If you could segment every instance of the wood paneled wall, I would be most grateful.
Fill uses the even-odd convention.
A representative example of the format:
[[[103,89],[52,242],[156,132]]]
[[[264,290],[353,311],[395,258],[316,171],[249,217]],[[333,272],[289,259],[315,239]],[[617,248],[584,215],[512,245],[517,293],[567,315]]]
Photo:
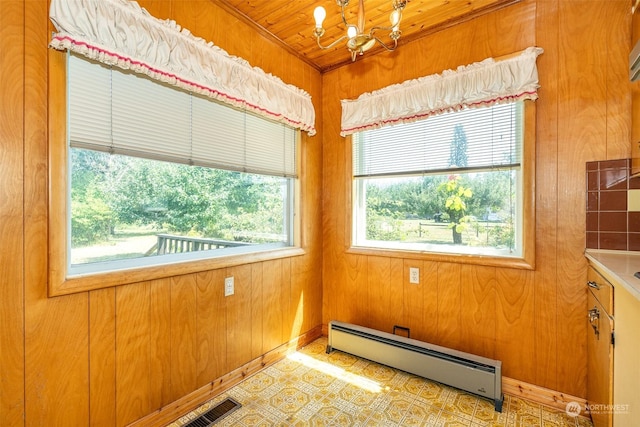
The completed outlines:
[[[138,2],[159,18],[172,19],[200,36],[311,93],[316,106],[319,134],[302,143],[302,236],[305,256],[247,264],[228,268],[52,298],[47,298],[48,198],[63,196],[48,193],[48,41],[51,33],[47,1],[0,0],[0,236],[0,425],[63,425],[119,426],[129,424],[321,323],[335,318],[389,331],[394,323],[410,326],[414,337],[503,360],[504,375],[577,396],[584,396],[586,370],[584,309],[586,304],[584,246],[584,169],[586,161],[629,157],[631,102],[626,69],[630,38],[630,16],[628,0],[528,0],[404,46],[394,53],[367,58],[322,76],[207,1],[143,0]],[[349,167],[344,160],[350,146],[339,136],[340,100],[392,84],[486,58],[512,53],[531,45],[541,46],[546,52],[538,58],[541,86],[537,103],[536,268],[530,271],[347,253]],[[229,298],[222,297],[222,278],[228,275],[236,276],[236,294]],[[408,284],[408,267],[421,267],[421,286]]]
[[[48,156],[49,66],[60,59],[47,48],[52,28],[48,18],[48,1],[0,0],[0,206],[0,380],[0,426],[64,426],[124,426],[184,396],[321,324],[321,197],[321,135],[303,138],[301,149],[301,188],[302,244],[306,255],[241,265],[215,270],[52,298],[47,298],[48,199],[65,195],[48,193]],[[202,37],[311,94],[321,121],[321,74],[226,14],[211,1],[139,0],[140,5],[159,18],[172,19]],[[235,296],[223,297],[224,276],[235,276]]]
[[[626,158],[630,155],[631,101],[627,70],[631,23],[630,4],[625,0],[524,0],[519,3],[405,45],[393,53],[361,58],[354,64],[323,74],[324,149],[323,154],[323,200],[324,266],[323,323],[335,319],[390,331],[395,324],[411,327],[412,337],[501,360],[505,376],[583,398],[586,392],[586,262],[583,256],[585,245],[585,161]],[[339,102],[396,83],[485,59],[509,54],[534,45],[545,49],[537,61],[541,87],[536,108],[536,265],[534,271],[438,262],[421,259],[364,255],[348,252],[349,191],[350,167],[344,160],[349,158],[350,143],[338,136],[341,110]],[[409,285],[408,268],[420,267],[421,284]]]
[[[24,404],[24,347],[23,343],[24,331],[24,289],[22,285],[25,273],[24,269],[23,222],[24,209],[23,142],[25,138],[25,129],[23,125],[25,117],[23,89],[25,85],[24,60],[24,15],[21,2],[17,1],[0,2],[0,43],[3,47],[2,57],[15,58],[11,61],[0,60],[0,235],[7,245],[0,256],[0,327],[0,421],[13,425],[21,425]]]

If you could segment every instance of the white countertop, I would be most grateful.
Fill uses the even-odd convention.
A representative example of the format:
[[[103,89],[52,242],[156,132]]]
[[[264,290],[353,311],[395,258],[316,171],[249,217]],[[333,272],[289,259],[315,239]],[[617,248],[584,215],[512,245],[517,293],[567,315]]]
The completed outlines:
[[[636,251],[624,251],[608,250],[586,249],[585,256],[594,264],[605,271],[614,278],[632,294],[636,299],[640,300],[640,280],[634,276],[634,273],[640,271],[640,252]]]

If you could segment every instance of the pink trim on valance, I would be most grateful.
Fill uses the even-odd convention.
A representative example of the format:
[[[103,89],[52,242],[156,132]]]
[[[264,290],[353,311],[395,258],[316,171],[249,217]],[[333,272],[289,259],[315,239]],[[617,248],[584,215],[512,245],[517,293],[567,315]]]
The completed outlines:
[[[214,99],[305,131],[311,135],[315,134],[315,114],[310,95],[301,89],[284,83],[278,78],[256,67],[252,67],[243,59],[232,56],[212,43],[196,37],[172,21],[162,21],[152,16],[134,1],[120,0],[51,0],[50,18],[59,31],[51,40],[50,47],[61,50],[69,50],[100,62],[146,75],[152,78]]]
[[[492,58],[453,70],[447,70],[440,74],[432,75],[390,86],[374,92],[364,94],[354,100],[341,100],[342,112],[341,135],[345,136],[357,132],[402,123],[408,123],[424,119],[430,116],[466,108],[474,108],[528,99],[533,100],[537,99],[538,79],[536,59],[544,50],[531,46],[518,55],[498,62]]]

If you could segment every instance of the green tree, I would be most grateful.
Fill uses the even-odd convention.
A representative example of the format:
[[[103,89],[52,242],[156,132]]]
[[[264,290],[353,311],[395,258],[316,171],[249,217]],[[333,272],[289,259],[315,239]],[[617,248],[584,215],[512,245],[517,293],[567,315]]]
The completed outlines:
[[[467,152],[467,140],[465,132],[462,124],[457,124],[454,128],[454,133],[450,148],[450,153],[449,166],[465,167],[468,165]]]
[[[72,149],[72,238],[75,244],[91,244],[107,239],[117,226],[122,227],[151,226],[158,230],[165,230],[178,234],[215,238],[255,241],[254,236],[258,233],[263,236],[284,234],[283,213],[285,209],[282,196],[285,179],[150,160],[85,150]]]
[[[436,175],[432,176],[427,176],[423,177],[420,198],[421,207],[419,210],[420,216],[424,218],[430,218],[437,213],[441,212],[445,201],[445,197],[439,190],[442,184],[447,181],[447,177],[442,175]]]
[[[515,192],[514,175],[510,170],[479,173],[475,174],[473,178],[467,181],[468,185],[471,189],[473,194],[473,198],[467,201],[467,213],[482,218],[489,212],[498,212],[508,208],[510,202],[515,196]]]
[[[452,230],[453,244],[462,244],[462,233],[465,229],[467,220],[465,216],[466,206],[465,200],[471,198],[473,194],[471,189],[464,186],[461,181],[461,177],[457,175],[451,175],[447,181],[439,185],[439,191],[445,198],[445,202],[444,207],[446,212],[449,216],[449,226]]]
[[[387,185],[373,182],[368,183],[366,191],[368,215],[374,214],[378,217],[396,220],[418,217],[423,218],[428,218],[441,211],[444,203],[444,199],[437,190],[441,183],[446,181],[446,176],[436,175],[421,177]]]
[[[77,246],[93,243],[99,241],[107,241],[112,231],[113,217],[113,213],[109,206],[104,203],[101,197],[89,190],[81,197],[72,197],[71,203],[73,215],[71,220],[72,234],[72,245]]]
[[[105,160],[110,155],[106,153],[84,150],[72,149],[70,153],[73,167],[71,173],[72,180],[74,184],[71,193],[71,208],[72,212],[71,225],[71,239],[74,246],[108,240],[114,225],[114,214],[110,207],[104,202],[104,190],[103,186],[108,168],[105,164]]]

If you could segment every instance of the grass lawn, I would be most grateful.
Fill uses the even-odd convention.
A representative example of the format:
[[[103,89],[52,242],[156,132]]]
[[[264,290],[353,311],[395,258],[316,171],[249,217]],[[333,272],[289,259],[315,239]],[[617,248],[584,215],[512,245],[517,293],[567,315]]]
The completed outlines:
[[[392,227],[399,224],[401,234],[405,237],[403,241],[408,242],[440,244],[453,244],[453,235],[448,223],[439,223],[432,220],[426,220],[411,220],[389,221],[388,226]],[[470,244],[475,246],[488,245],[490,232],[493,228],[504,226],[504,223],[477,221],[476,222],[468,223],[466,229],[463,233],[463,244]]]
[[[77,247],[72,247],[71,252],[71,264],[82,264],[132,258],[143,257],[155,244],[157,240],[156,234],[163,232],[146,229],[129,229],[121,231],[116,230],[115,234],[106,242],[102,242],[87,246]]]

